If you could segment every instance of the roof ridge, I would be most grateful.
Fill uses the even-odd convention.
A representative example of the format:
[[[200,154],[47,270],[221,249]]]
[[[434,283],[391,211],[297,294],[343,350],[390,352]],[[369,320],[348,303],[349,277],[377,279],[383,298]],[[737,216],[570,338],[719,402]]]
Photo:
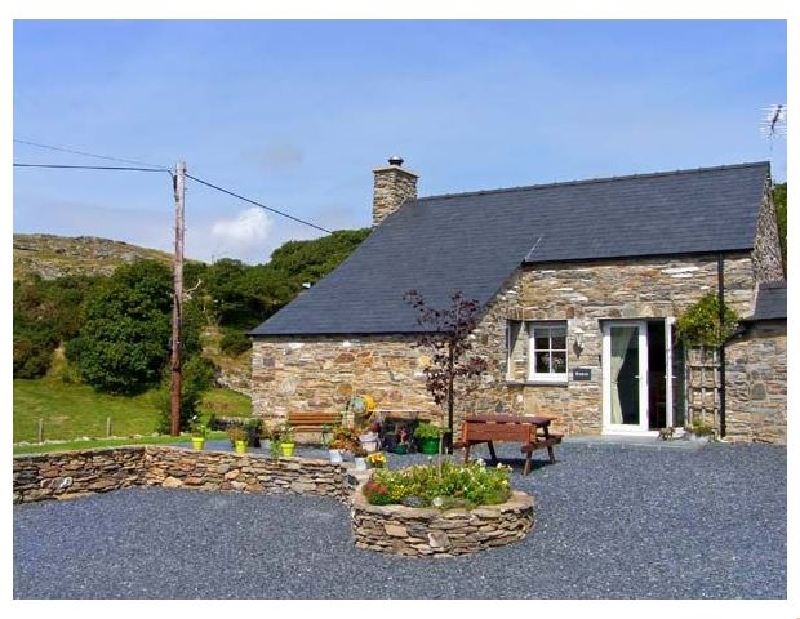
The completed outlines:
[[[418,197],[417,202],[447,198],[475,195],[482,195],[542,189],[565,186],[606,183],[644,178],[650,178],[686,174],[693,174],[741,168],[749,168],[769,165],[768,161],[742,162],[741,163],[689,169],[680,169],[663,172],[642,173],[607,177],[601,177],[569,181],[564,181],[493,189],[489,190],[477,190],[461,192],[447,193],[429,196]]]

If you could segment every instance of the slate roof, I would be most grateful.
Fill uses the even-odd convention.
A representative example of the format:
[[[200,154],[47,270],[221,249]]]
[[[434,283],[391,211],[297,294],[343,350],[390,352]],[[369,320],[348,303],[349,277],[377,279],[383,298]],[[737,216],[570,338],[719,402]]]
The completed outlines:
[[[760,283],[757,291],[755,311],[749,321],[774,320],[787,319],[786,281],[778,281],[776,282],[764,282]]]
[[[416,288],[433,307],[446,307],[451,293],[459,289],[482,304],[490,300],[519,265],[555,261],[575,261],[636,256],[750,250],[754,242],[758,214],[769,173],[768,161],[719,167],[427,197],[408,202],[386,219],[338,268],[254,330],[250,335],[354,334],[419,332],[414,310],[402,299],[405,291]]]

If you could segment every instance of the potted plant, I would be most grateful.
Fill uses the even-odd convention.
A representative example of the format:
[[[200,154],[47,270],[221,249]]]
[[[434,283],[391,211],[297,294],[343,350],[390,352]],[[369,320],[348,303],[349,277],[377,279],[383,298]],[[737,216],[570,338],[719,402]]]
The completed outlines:
[[[248,433],[243,427],[235,426],[230,428],[227,433],[231,442],[231,446],[234,447],[237,454],[242,454],[246,453],[248,442]]]
[[[387,463],[386,456],[381,452],[377,452],[367,455],[367,464],[372,468],[385,468]]]
[[[195,418],[193,418],[191,428],[191,438],[194,451],[195,450],[203,450],[207,433],[207,429],[205,425],[195,423]]]
[[[269,439],[269,444],[270,456],[275,459],[280,458],[282,454],[281,441],[282,430],[280,426],[274,426],[266,430],[265,436]]]
[[[410,440],[409,432],[405,426],[399,426],[396,432],[395,439],[395,446],[394,453],[403,455],[408,453]]]
[[[357,445],[353,448],[353,452],[355,463],[355,469],[360,470],[367,470],[367,457],[368,453],[361,445]]]
[[[333,437],[328,450],[335,450],[339,454],[331,454],[331,457],[336,459],[337,462],[341,458],[348,452],[352,453],[356,448],[361,446],[357,433],[352,429],[342,426],[338,426],[333,431]]]
[[[330,463],[343,463],[343,453],[347,448],[346,442],[341,439],[333,439],[328,446]]]
[[[688,436],[689,440],[693,442],[704,443],[708,442],[714,434],[714,429],[709,425],[704,423],[698,418],[694,418],[692,421],[692,427],[685,427],[685,432]]]
[[[282,427],[280,437],[280,446],[282,455],[286,457],[292,457],[294,453],[294,429],[287,423]]]
[[[363,432],[361,432],[359,437],[360,445],[369,453],[376,451],[378,449],[380,425],[376,420],[371,425],[366,427]]]
[[[414,432],[414,436],[417,440],[420,452],[429,455],[434,455],[439,454],[441,437],[449,431],[445,428],[441,428],[431,423],[424,422],[418,425]]]

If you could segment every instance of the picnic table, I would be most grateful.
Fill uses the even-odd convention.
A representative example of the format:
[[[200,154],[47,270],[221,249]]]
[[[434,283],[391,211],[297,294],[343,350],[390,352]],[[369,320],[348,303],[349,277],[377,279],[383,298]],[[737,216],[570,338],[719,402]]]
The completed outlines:
[[[467,415],[462,427],[462,439],[458,445],[465,447],[465,463],[469,461],[470,448],[475,445],[486,442],[492,459],[496,463],[497,459],[494,449],[494,441],[513,442],[522,443],[521,452],[525,453],[524,475],[528,475],[531,468],[532,453],[538,449],[546,448],[551,462],[555,464],[554,446],[561,443],[562,435],[550,434],[549,429],[551,418],[535,416],[524,416],[512,414],[484,414],[480,415]]]

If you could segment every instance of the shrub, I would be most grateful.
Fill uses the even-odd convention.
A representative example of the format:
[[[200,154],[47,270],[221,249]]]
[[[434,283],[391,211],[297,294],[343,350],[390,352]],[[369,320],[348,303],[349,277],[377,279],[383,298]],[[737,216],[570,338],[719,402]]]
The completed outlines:
[[[701,299],[682,314],[676,322],[676,334],[678,339],[689,346],[700,346],[719,347],[734,331],[738,322],[738,315],[726,305],[725,308],[724,325],[720,326],[719,313],[719,296],[714,292],[709,292]]]
[[[251,349],[251,341],[242,331],[226,330],[220,342],[220,349],[224,354],[232,356],[237,356]]]
[[[446,461],[441,463],[441,471],[434,465],[414,466],[399,470],[377,469],[369,481],[364,487],[364,493],[369,503],[374,505],[401,504],[409,497],[420,497],[426,504],[431,504],[435,498],[451,498],[463,501],[469,506],[489,505],[503,503],[510,497],[510,467],[500,465],[495,468],[487,468],[482,461],[461,465]]]

